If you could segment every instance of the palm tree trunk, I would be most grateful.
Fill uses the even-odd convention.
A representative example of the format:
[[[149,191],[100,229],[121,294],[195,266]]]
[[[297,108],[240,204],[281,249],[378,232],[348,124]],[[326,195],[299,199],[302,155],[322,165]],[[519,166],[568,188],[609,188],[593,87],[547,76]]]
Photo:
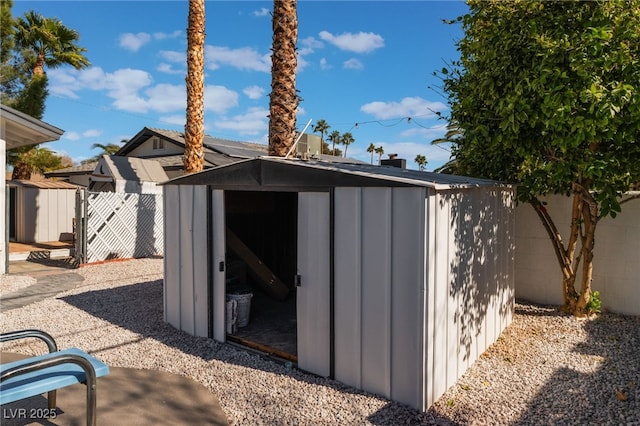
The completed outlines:
[[[187,99],[185,134],[185,142],[184,165],[186,173],[192,173],[202,171],[204,167],[204,152],[203,148],[204,132],[204,57],[205,35],[205,0],[189,0],[189,8],[187,38],[188,43],[187,52],[187,75],[186,79]]]
[[[269,155],[285,157],[295,139],[296,115],[299,99],[296,91],[296,78],[297,62],[296,49],[298,26],[296,0],[274,0],[273,15],[272,78],[272,91],[270,95],[269,130]]]

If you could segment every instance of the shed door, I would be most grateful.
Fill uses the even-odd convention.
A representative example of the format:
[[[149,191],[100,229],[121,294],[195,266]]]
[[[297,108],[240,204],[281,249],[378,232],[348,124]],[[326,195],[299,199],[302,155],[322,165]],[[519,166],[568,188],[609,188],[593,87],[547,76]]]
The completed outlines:
[[[297,289],[297,337],[298,367],[303,370],[326,377],[331,374],[330,361],[331,357],[330,348],[330,199],[329,193],[299,193],[298,204],[298,234],[297,273],[299,277],[299,285]]]
[[[210,301],[212,313],[212,333],[215,340],[220,342],[224,342],[226,337],[225,326],[225,246],[225,216],[224,193],[222,190],[212,190],[211,193],[211,249],[211,268],[212,292]]]

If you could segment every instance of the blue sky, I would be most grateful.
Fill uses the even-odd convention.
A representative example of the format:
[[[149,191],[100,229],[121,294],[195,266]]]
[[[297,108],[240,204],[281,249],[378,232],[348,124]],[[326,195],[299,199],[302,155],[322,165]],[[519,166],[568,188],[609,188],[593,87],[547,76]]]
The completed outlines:
[[[311,120],[325,119],[331,127],[328,131],[351,132],[356,142],[348,147],[348,157],[369,161],[368,144],[383,146],[385,154],[396,153],[407,160],[407,167],[417,168],[414,159],[417,154],[426,155],[428,171],[449,160],[448,146],[431,146],[430,141],[444,134],[446,122],[436,119],[433,111],[447,112],[446,98],[436,89],[440,82],[432,73],[458,57],[454,43],[463,35],[459,25],[446,25],[441,20],[456,18],[468,9],[459,1],[300,1],[298,5],[299,28],[297,88],[302,98],[297,123],[300,130]],[[47,17],[55,17],[80,33],[79,45],[85,48],[91,67],[79,71],[66,67],[48,70],[50,94],[43,120],[66,131],[61,140],[47,145],[50,149],[69,156],[78,162],[99,153],[91,144],[118,143],[133,136],[145,126],[183,131],[185,119],[186,34],[188,6],[187,1],[36,1],[14,0],[13,17],[22,16],[27,10],[34,10]],[[214,137],[267,144],[270,83],[271,14],[272,1],[206,1],[206,19],[205,132]]]

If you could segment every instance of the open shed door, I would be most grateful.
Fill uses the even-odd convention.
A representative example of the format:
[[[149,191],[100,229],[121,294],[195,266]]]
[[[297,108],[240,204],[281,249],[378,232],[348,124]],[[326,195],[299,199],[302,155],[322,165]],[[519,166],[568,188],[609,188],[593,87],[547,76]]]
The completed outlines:
[[[297,292],[297,339],[298,367],[303,370],[326,377],[331,374],[330,315],[330,240],[331,229],[330,212],[330,194],[323,192],[299,193],[298,202],[298,209]]]
[[[225,287],[226,267],[225,250],[226,246],[225,225],[225,214],[224,191],[220,190],[212,190],[210,197],[211,207],[210,205],[211,216],[210,220],[211,228],[211,264],[210,269],[212,284],[212,289],[210,302],[211,306],[210,310],[212,317],[212,336],[216,341],[225,342],[226,338],[225,323]]]

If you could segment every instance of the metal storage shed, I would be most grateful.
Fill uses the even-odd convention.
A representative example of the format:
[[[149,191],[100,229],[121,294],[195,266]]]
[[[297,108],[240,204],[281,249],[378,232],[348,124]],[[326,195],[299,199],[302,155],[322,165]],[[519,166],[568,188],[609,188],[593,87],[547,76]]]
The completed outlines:
[[[9,180],[8,184],[9,192],[9,236],[11,240],[24,243],[60,241],[73,241],[73,219],[75,215],[75,201],[77,186],[65,182],[44,180],[40,181],[34,180]]]
[[[514,302],[514,229],[513,210],[514,188],[491,181],[378,166],[306,161],[261,157],[174,179],[164,184],[165,234],[164,320],[189,334],[210,337],[223,343],[236,337],[227,333],[225,305],[230,275],[235,274],[229,259],[234,249],[229,234],[245,240],[272,271],[275,279],[261,283],[265,287],[280,279],[290,296],[279,302],[283,311],[288,300],[294,300],[294,350],[298,368],[425,410],[450,387],[511,322]],[[251,312],[257,327],[267,323],[277,309],[260,311],[256,305]]]

